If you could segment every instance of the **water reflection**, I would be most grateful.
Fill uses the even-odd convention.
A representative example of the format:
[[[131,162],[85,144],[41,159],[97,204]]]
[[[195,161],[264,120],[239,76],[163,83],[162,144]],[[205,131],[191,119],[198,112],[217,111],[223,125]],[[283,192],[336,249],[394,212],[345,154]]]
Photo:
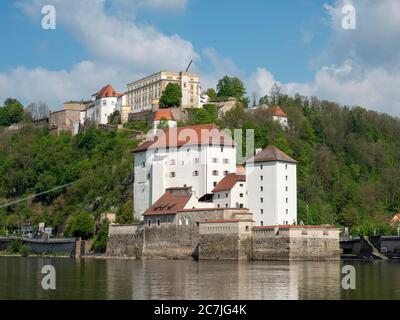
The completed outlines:
[[[352,262],[357,271],[357,290],[343,291],[340,287],[342,262],[237,262],[207,261],[197,262],[191,261],[91,260],[79,260],[59,258],[24,258],[0,257],[0,299],[169,299],[292,299],[400,299],[400,281],[399,264],[394,262]],[[57,291],[44,291],[41,287],[41,268],[47,264],[54,265],[57,271]]]

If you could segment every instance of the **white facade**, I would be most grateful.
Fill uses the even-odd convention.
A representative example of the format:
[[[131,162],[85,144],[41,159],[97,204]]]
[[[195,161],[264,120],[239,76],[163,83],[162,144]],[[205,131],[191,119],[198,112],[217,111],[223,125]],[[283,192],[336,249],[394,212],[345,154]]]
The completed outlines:
[[[213,202],[217,208],[247,208],[247,196],[246,181],[237,181],[233,187],[229,190],[214,192],[213,198]]]
[[[288,126],[288,121],[287,117],[282,116],[278,116],[274,115],[273,118],[273,120],[278,122],[280,123],[282,127],[287,128]]]
[[[162,71],[131,83],[127,84],[127,102],[131,107],[133,113],[137,113],[152,110],[154,106],[158,105],[161,96],[168,83],[175,83],[181,86],[182,93],[181,106],[184,108],[200,108],[200,91],[201,89],[199,76],[195,74],[184,72],[176,72]]]
[[[109,97],[105,98],[101,98],[96,100],[93,105],[89,107],[86,111],[86,119],[96,123],[99,124],[107,124],[108,122],[108,117],[112,115],[116,109],[117,99],[117,97]]]
[[[236,147],[229,146],[203,145],[199,146],[195,145],[187,146],[165,148],[151,149],[135,153],[135,172],[134,191],[135,217],[139,218],[148,208],[164,194],[167,188],[176,187],[192,187],[193,193],[200,198],[206,194],[210,194],[219,181],[227,174],[236,172]]]
[[[290,225],[297,224],[297,176],[296,163],[292,163],[279,161],[270,161],[266,162],[259,162],[253,163],[249,161],[246,165],[246,177],[248,201],[248,207],[252,213],[257,226]]]

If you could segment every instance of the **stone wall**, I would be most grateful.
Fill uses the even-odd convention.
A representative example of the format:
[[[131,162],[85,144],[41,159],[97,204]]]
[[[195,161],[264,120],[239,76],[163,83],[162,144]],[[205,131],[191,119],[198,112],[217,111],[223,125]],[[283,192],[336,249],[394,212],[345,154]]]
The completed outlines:
[[[239,260],[239,236],[234,234],[206,234],[200,235],[199,244],[199,260]]]
[[[284,230],[278,233],[278,229],[265,230],[259,229],[253,230],[251,256],[253,260],[339,260],[341,252],[339,244],[338,230],[329,230],[321,228],[309,230],[305,229],[297,229],[292,231]]]
[[[143,249],[143,225],[115,225],[111,224],[109,228],[109,232],[108,239],[106,255],[109,257],[120,257],[137,258],[141,258]]]

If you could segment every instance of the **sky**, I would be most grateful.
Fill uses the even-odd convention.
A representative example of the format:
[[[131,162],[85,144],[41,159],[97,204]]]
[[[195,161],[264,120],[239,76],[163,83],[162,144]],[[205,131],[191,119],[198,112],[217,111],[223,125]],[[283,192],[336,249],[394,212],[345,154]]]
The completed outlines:
[[[359,105],[396,116],[400,116],[400,0],[248,0],[244,1],[220,0],[216,1],[206,0],[2,0],[0,4],[0,33],[3,45],[0,51],[0,102],[9,97],[15,97],[25,104],[42,101],[47,103],[52,110],[61,110],[63,101],[87,99],[106,84],[112,84],[118,92],[126,90],[126,84],[146,75],[163,70],[181,71],[193,60],[192,71],[200,74],[203,89],[216,86],[218,80],[225,75],[240,77],[245,84],[249,96],[259,98],[267,94],[275,83],[281,86],[281,91],[290,95],[297,93],[335,101],[345,105]],[[42,28],[42,7],[51,4],[56,9],[56,29],[47,31]],[[348,15],[341,10],[347,5],[352,5],[355,11],[355,29],[346,29],[341,25]]]

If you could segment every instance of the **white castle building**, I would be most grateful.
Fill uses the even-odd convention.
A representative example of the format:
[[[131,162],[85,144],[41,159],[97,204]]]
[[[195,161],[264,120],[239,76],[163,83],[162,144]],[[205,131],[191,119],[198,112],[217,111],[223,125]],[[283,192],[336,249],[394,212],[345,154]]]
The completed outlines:
[[[269,147],[259,152],[253,157],[247,160],[245,168],[236,165],[236,159],[237,146],[227,133],[220,130],[213,124],[177,127],[171,122],[170,128],[159,130],[149,139],[135,149],[134,214],[137,219],[142,219],[142,215],[162,197],[166,198],[166,192],[172,188],[190,188],[194,200],[190,202],[191,209],[204,208],[248,208],[252,214],[257,226],[290,225],[297,223],[297,194],[296,161],[274,146]],[[160,211],[171,210],[166,204],[166,208],[159,208]],[[162,118],[169,120],[169,114]]]

